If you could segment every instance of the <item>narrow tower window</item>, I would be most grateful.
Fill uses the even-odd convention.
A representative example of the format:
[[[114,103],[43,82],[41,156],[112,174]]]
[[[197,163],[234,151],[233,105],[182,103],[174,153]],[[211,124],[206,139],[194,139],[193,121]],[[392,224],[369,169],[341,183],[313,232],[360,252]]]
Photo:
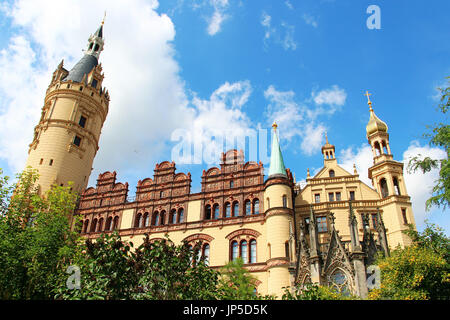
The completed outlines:
[[[79,121],[79,125],[83,128],[85,128],[87,118],[83,116],[81,116]]]
[[[49,166],[52,166],[53,164],[53,159],[50,159],[49,164]]]
[[[81,143],[81,138],[79,136],[75,136],[73,142],[73,144],[79,147]]]

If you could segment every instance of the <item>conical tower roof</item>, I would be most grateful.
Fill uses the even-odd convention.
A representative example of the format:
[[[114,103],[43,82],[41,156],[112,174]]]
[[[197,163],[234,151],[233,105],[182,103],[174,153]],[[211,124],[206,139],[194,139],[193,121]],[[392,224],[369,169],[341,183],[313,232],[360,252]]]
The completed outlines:
[[[278,136],[276,131],[277,127],[276,123],[274,123],[272,127],[273,127],[273,135],[272,140],[271,153],[269,173],[269,177],[280,175],[287,176],[285,167],[279,143]]]

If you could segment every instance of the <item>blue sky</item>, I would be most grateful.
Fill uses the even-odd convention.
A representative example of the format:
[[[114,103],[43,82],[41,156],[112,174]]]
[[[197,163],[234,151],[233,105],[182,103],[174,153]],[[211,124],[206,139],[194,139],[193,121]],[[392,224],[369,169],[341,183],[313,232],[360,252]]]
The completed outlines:
[[[132,0],[125,3],[117,1],[18,1],[0,2],[0,122],[0,167],[10,176],[23,167],[34,127],[39,119],[46,87],[53,71],[63,58],[68,70],[80,59],[90,34],[96,30],[106,9],[105,49],[100,58],[105,74],[105,84],[111,95],[110,112],[104,126],[90,184],[94,184],[99,172],[116,170],[120,181],[129,181],[132,195],[138,180],[152,175],[155,163],[172,159],[172,153],[179,141],[171,139],[176,132],[201,132],[200,136],[190,138],[207,146],[217,146],[209,137],[231,132],[241,138],[249,131],[268,130],[275,119],[278,123],[285,164],[296,174],[297,181],[305,180],[307,167],[313,173],[321,168],[323,160],[320,150],[326,132],[331,143],[335,145],[338,162],[350,171],[355,162],[361,179],[371,185],[366,176],[372,160],[365,132],[369,115],[365,90],[370,91],[375,113],[389,125],[390,145],[396,161],[403,161],[418,153],[443,158],[443,151],[429,146],[422,137],[427,125],[446,120],[437,110],[436,87],[445,85],[445,77],[450,75],[450,21],[447,15],[450,5],[449,1],[338,1],[326,0],[294,1],[180,0],[156,1]],[[450,234],[449,211],[436,210],[426,213],[423,204],[436,177],[435,172],[427,175],[409,174],[405,177],[419,229],[423,227],[425,218],[441,226]],[[177,172],[191,171],[193,192],[199,192],[201,172],[213,165],[203,161],[199,164],[177,164]],[[368,29],[366,22],[371,15],[365,12],[370,5],[378,5],[381,15],[381,29]]]

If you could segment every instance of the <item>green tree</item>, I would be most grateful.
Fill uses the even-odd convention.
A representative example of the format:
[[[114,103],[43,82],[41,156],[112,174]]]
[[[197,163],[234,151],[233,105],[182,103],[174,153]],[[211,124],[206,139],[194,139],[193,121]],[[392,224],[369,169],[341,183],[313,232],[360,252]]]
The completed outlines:
[[[132,243],[123,242],[116,232],[112,234],[103,234],[94,241],[88,239],[80,243],[71,259],[67,260],[58,273],[58,281],[55,298],[58,299],[81,300],[108,300],[131,299],[137,284],[137,275],[131,251]],[[69,266],[75,266],[79,268],[80,272],[80,288],[69,288],[67,285],[67,280],[69,276],[66,272]]]
[[[392,251],[390,257],[380,257],[377,262],[381,270],[381,288],[372,290],[369,294],[369,298],[374,299],[418,299],[422,300],[429,299],[450,299],[450,275],[449,252],[450,240],[437,226],[427,224],[426,229],[420,234],[412,228],[405,232],[412,238],[413,244],[404,248],[398,247]]]
[[[220,269],[220,278],[218,288],[218,298],[222,300],[250,300],[273,299],[276,297],[269,295],[263,296],[257,293],[256,289],[257,285],[257,279],[253,276],[250,273],[243,265],[243,261],[240,257],[231,261]]]
[[[184,299],[182,300],[198,300],[215,299],[218,280],[218,273],[208,266],[204,258],[199,255],[202,242],[198,242],[193,248],[186,243],[175,245],[168,239],[151,241],[147,234],[142,244],[137,249],[135,253],[135,261],[139,278],[138,289],[133,298],[140,299],[173,300]]]
[[[206,265],[204,259],[197,259],[198,255],[199,243],[193,249],[185,243],[176,246],[169,239],[152,241],[146,235],[142,244],[133,251],[133,243],[123,241],[116,232],[110,235],[103,234],[93,242],[87,240],[85,245],[80,245],[78,252],[65,266],[60,272],[58,288],[56,299],[86,299],[107,300],[130,299],[144,300],[211,299],[215,299],[217,295],[217,287],[218,273]],[[67,287],[66,282],[68,275],[64,272],[70,264],[80,267],[81,283],[80,289],[71,289]]]
[[[445,159],[434,159],[427,157],[422,158],[420,154],[410,159],[407,168],[408,172],[413,172],[420,170],[424,173],[429,172],[433,169],[439,169],[439,178],[433,188],[431,197],[426,202],[426,209],[428,210],[433,206],[441,207],[444,209],[449,205],[450,195],[450,162],[449,164],[450,127],[447,120],[447,112],[450,106],[450,85],[445,88],[438,88],[441,92],[441,97],[438,109],[443,113],[445,121],[432,126],[427,126],[432,132],[424,134],[425,138],[429,139],[429,145],[434,146],[441,147],[445,149],[447,156]]]
[[[77,195],[71,192],[70,187],[55,186],[43,197],[39,196],[36,184],[38,177],[37,171],[29,169],[17,175],[17,183],[11,186],[9,177],[3,177],[1,169],[0,174],[0,269],[0,299],[51,299],[55,280],[55,275],[65,257],[75,246],[78,237],[77,233],[72,232],[70,226],[72,214],[76,203]]]

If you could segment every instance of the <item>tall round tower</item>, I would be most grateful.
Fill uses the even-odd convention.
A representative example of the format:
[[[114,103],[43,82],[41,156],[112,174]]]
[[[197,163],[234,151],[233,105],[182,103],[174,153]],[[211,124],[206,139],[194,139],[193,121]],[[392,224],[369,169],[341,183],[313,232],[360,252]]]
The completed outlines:
[[[293,186],[292,177],[289,171],[285,168],[283,160],[276,130],[277,125],[273,124],[273,133],[269,174],[264,187],[264,198],[266,211],[267,245],[269,250],[267,263],[268,269],[268,294],[276,294],[279,298],[283,293],[283,287],[291,286],[291,277],[289,271],[290,262],[293,252],[295,252],[291,246],[290,238],[293,227]]]
[[[101,86],[104,76],[101,65],[97,62],[104,45],[103,22],[94,34],[89,37],[87,49],[84,55],[76,65],[69,71],[63,68],[63,60],[54,72],[51,82],[47,90],[40,120],[34,131],[34,138],[29,147],[29,154],[26,165],[38,170],[40,175],[38,182],[39,192],[43,195],[53,184],[66,186],[69,181],[73,181],[73,190],[79,192],[86,188],[91,171],[93,161],[99,147],[99,140],[102,127],[107,115],[110,98],[107,90]]]

